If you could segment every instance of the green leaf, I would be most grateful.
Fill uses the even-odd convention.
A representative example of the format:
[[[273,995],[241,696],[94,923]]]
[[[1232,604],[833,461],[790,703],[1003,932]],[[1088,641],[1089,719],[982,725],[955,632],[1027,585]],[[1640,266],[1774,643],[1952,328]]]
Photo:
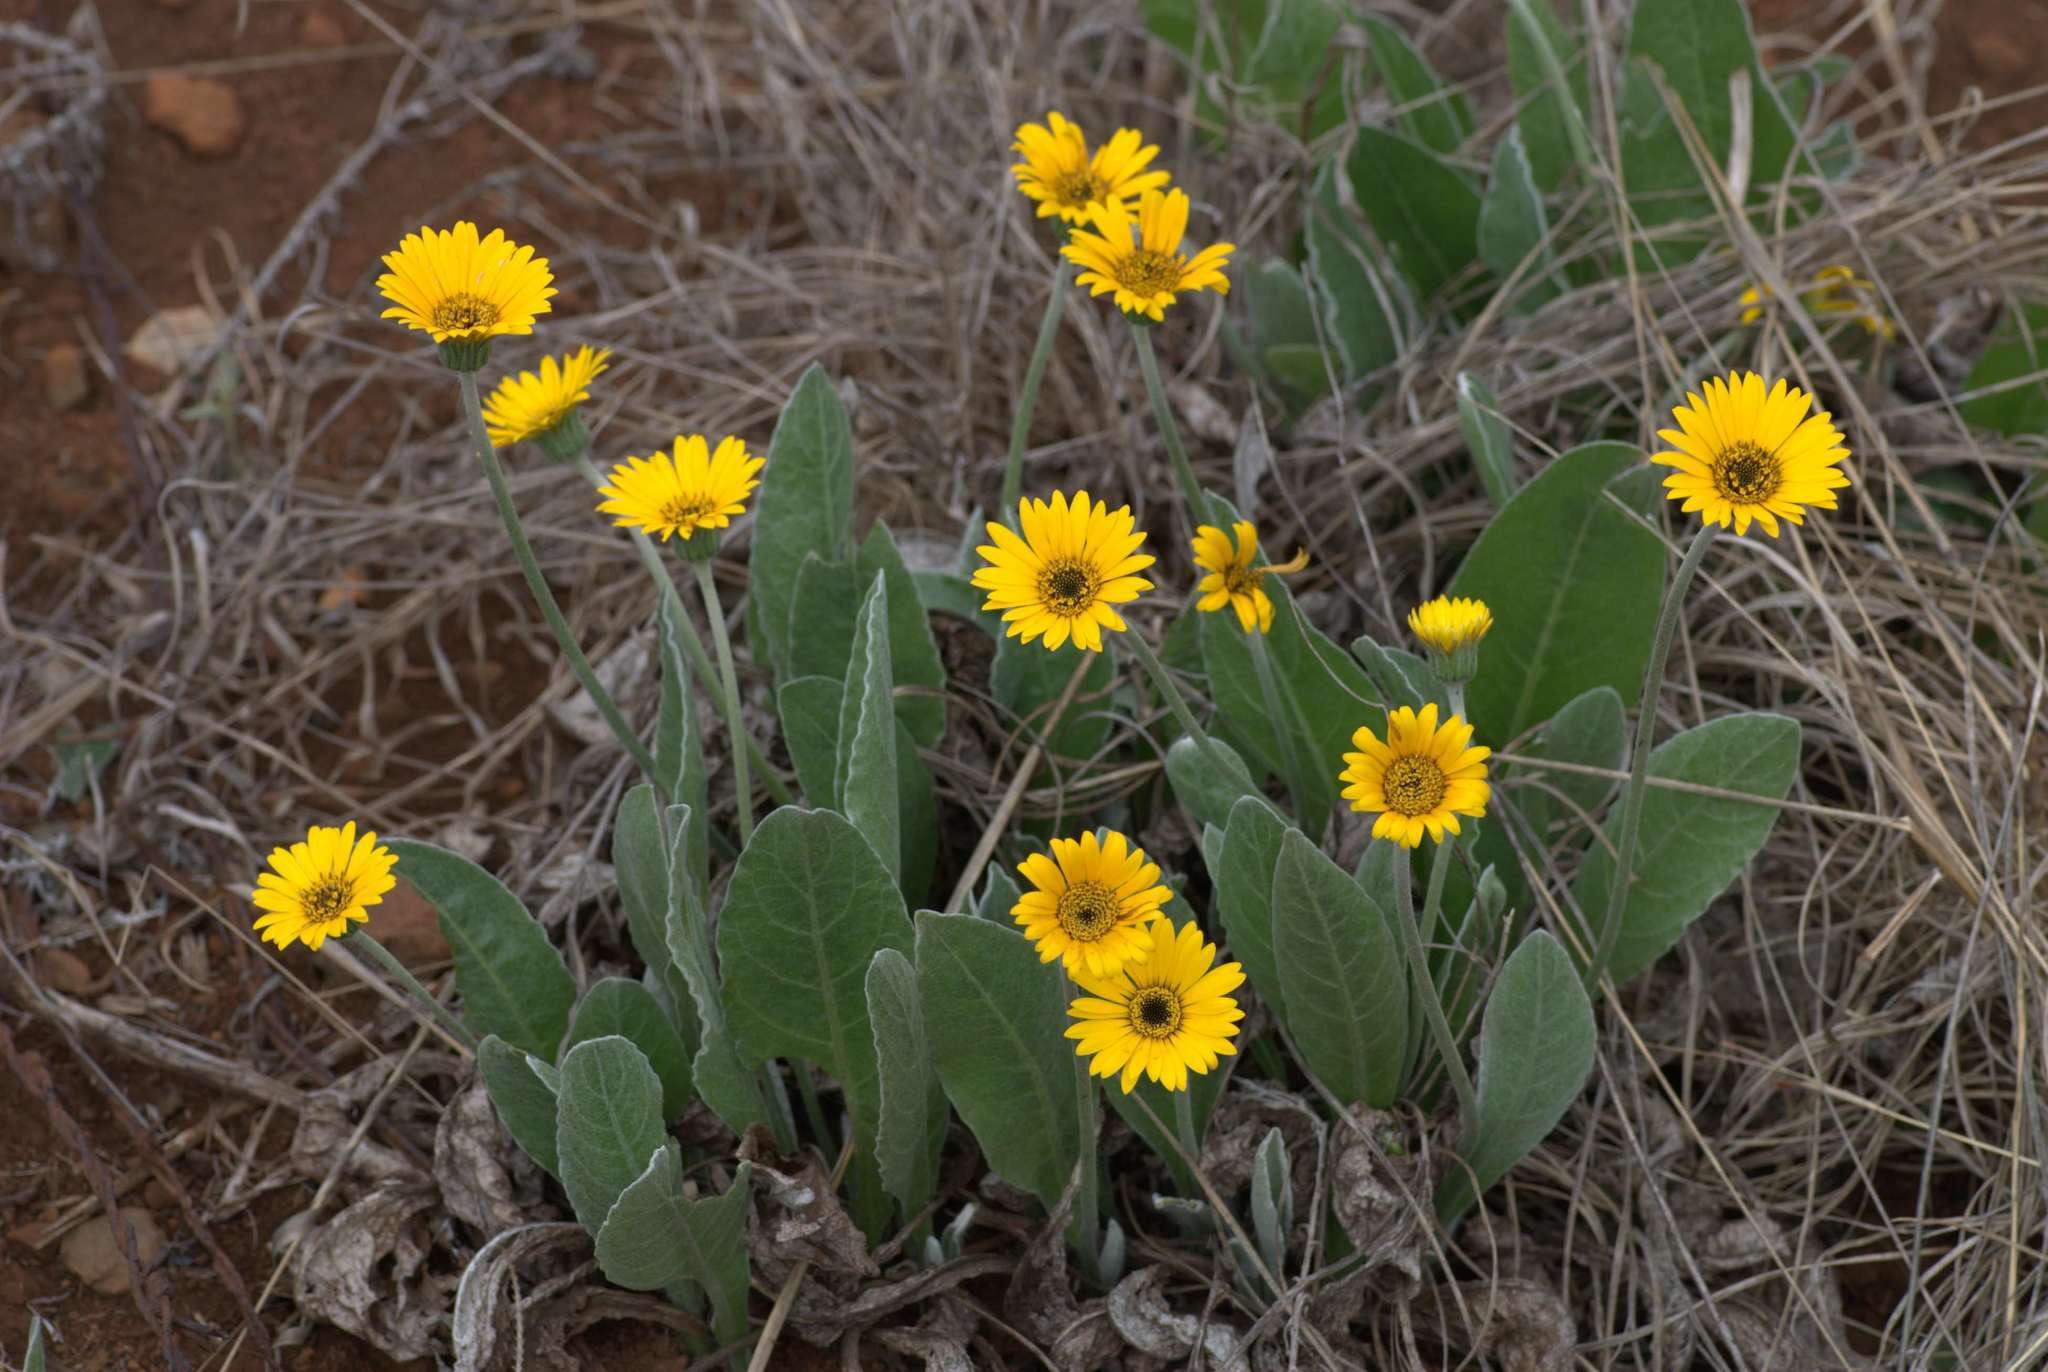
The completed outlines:
[[[1012,921],[1012,912],[1021,895],[1021,890],[1004,864],[991,862],[986,869],[981,894],[973,900],[973,913],[1008,926]]]
[[[927,1035],[937,1073],[956,1111],[975,1135],[990,1166],[1005,1180],[1032,1192],[1049,1208],[1057,1203],[1080,1153],[1075,1054],[1064,1032],[1068,1022],[1059,967],[1041,962],[1022,934],[977,917],[920,911],[916,917],[915,960]]]
[[[879,1072],[880,1115],[875,1152],[883,1183],[907,1217],[916,1215],[931,1199],[949,1116],[946,1098],[933,1066],[913,963],[898,950],[886,947],[875,954],[866,975],[865,988]]]
[[[837,808],[839,801],[836,786],[839,718],[845,692],[842,680],[825,677],[799,677],[781,684],[776,697],[786,743],[797,773],[799,786],[806,801],[816,808]]]
[[[894,699],[894,710],[919,746],[935,747],[945,733],[946,716],[943,692],[946,679],[943,663],[916,585],[886,522],[877,520],[861,545],[856,562],[864,584],[879,573],[887,582],[888,630],[892,679],[900,693]],[[914,693],[899,691],[904,687],[928,688]]]
[[[1637,0],[1630,25],[1627,62],[1646,60],[1658,66],[1704,140],[1715,165],[1724,167],[1733,142],[1735,119],[1729,77],[1738,70],[1749,71],[1753,127],[1752,186],[1775,181],[1782,172],[1792,139],[1765,84],[1766,78],[1758,64],[1748,14],[1741,0]]]
[[[1314,302],[1296,267],[1283,260],[1269,257],[1244,272],[1243,285],[1249,319],[1248,336],[1255,365],[1284,392],[1297,409],[1329,390],[1317,328]]]
[[[46,1327],[41,1314],[31,1311],[25,1348],[22,1372],[46,1372]]]
[[[1611,687],[1595,687],[1570,701],[1540,729],[1522,751],[1529,758],[1621,770],[1625,765],[1627,748],[1625,711],[1619,694]],[[1560,807],[1550,791],[1559,792],[1578,810],[1595,815],[1619,784],[1613,779],[1563,771],[1549,772],[1525,763],[1515,770],[1519,780],[1540,780],[1541,785],[1519,787],[1514,802],[1536,837],[1542,838]]]
[[[657,616],[660,675],[655,754],[659,778],[671,804],[686,806],[693,819],[687,872],[703,897],[709,890],[708,782],[698,716],[683,639],[685,632],[682,604],[671,585],[661,593]]]
[[[1242,796],[1261,794],[1240,756],[1226,744],[1212,736],[1206,746],[1191,737],[1182,736],[1169,747],[1164,767],[1176,798],[1201,824],[1226,824],[1231,807]]]
[[[1353,195],[1392,257],[1422,298],[1436,294],[1478,258],[1477,227],[1481,199],[1463,174],[1428,149],[1397,134],[1361,126],[1346,166]]]
[[[1334,864],[1298,830],[1284,836],[1275,869],[1272,896],[1274,953],[1289,1028],[1306,1064],[1339,1098],[1385,1108],[1396,1098],[1406,1057],[1409,988],[1396,937],[1385,913],[1354,879]]]
[[[1483,381],[1469,373],[1460,372],[1456,381],[1460,424],[1470,453],[1490,499],[1497,508],[1507,505],[1519,484],[1515,467],[1511,433],[1492,393]]]
[[[778,673],[778,681],[813,676],[843,679],[848,671],[863,591],[867,581],[850,562],[828,559],[814,552],[805,556],[798,570],[795,599],[791,611],[787,670]]]
[[[893,880],[901,874],[901,852],[896,719],[894,715],[886,580],[879,572],[873,579],[856,622],[854,651],[838,724],[835,775],[841,810],[884,862]]]
[[[1401,31],[1383,19],[1368,15],[1362,18],[1374,60],[1393,102],[1400,108],[1396,116],[1410,137],[1439,153],[1453,154],[1471,133],[1471,113],[1462,95],[1446,89],[1423,55],[1409,41]]]
[[[487,1035],[477,1047],[478,1069],[493,1105],[508,1134],[523,1151],[551,1175],[559,1177],[556,1094],[551,1085],[533,1069],[536,1061],[495,1035]]]
[[[1050,652],[1037,641],[1028,644],[1006,636],[997,643],[990,673],[990,689],[998,704],[1015,716],[1029,737],[1040,737],[1055,757],[1085,759],[1094,755],[1106,742],[1113,722],[1105,704],[1116,677],[1116,658],[1110,643],[1101,652],[1086,652],[1069,642]],[[1078,669],[1083,677],[1056,726],[1046,735],[1044,729],[1051,710]]]
[[[1351,644],[1351,653],[1361,665],[1380,706],[1388,711],[1405,706],[1417,710],[1429,703],[1437,703],[1441,714],[1449,714],[1448,694],[1424,658],[1403,649],[1382,646],[1368,635],[1362,635]],[[1361,718],[1358,723],[1373,723],[1376,732],[1383,732],[1380,721]]]
[[[59,742],[54,749],[59,763],[53,786],[59,797],[69,803],[77,803],[87,795],[93,782],[106,765],[120,751],[120,740],[108,738]]]
[[[1488,998],[1481,1033],[1477,1086],[1478,1108],[1469,1143],[1461,1145],[1465,1167],[1451,1166],[1439,1186],[1436,1199],[1437,1214],[1447,1225],[1548,1136],[1585,1084],[1595,1060],[1595,1029],[1591,1006],[1569,954],[1545,930],[1531,932],[1509,958]]]
[[[716,932],[727,1024],[747,1060],[757,1064],[779,1056],[814,1062],[840,1081],[860,1151],[872,1158],[879,1113],[878,1070],[865,996],[865,972],[878,949],[910,947],[911,932],[903,901],[888,870],[862,833],[836,812],[782,807],[763,820],[735,867]]]
[[[643,1052],[662,1084],[662,1119],[672,1122],[683,1114],[692,1099],[688,1051],[653,994],[638,982],[611,976],[592,985],[578,1005],[565,1044],[568,1048],[596,1038],[615,1035],[626,1038]],[[669,955],[664,941],[662,956],[666,965]]]
[[[674,1140],[664,1140],[651,1156],[645,1170],[624,1190],[596,1235],[596,1257],[608,1281],[633,1291],[661,1290],[684,1280],[702,1285],[712,1298],[716,1338],[722,1346],[743,1342],[748,1331],[747,1304],[750,1264],[745,1238],[751,1187],[751,1165],[739,1163],[731,1186],[724,1194],[692,1199],[685,1192],[679,1148]]]
[[[779,417],[761,473],[752,538],[749,605],[756,632],[779,676],[788,675],[789,631],[800,569],[807,553],[835,559],[845,556],[852,508],[853,455],[850,425],[833,383],[815,363],[803,375]]]
[[[640,1176],[648,1159],[666,1138],[662,1115],[662,1086],[646,1056],[624,1037],[608,1036],[578,1044],[565,1055],[560,1066],[557,1141],[561,1180],[577,1218],[593,1234],[599,1233],[620,1194]]]
[[[686,989],[672,961],[667,942],[667,914],[670,904],[670,839],[662,830],[653,786],[642,784],[631,787],[621,800],[615,822],[611,854],[631,941],[646,967],[658,977],[675,1016],[674,1028],[693,1052],[696,1038],[696,1021]],[[692,847],[703,826],[693,825]],[[687,1073],[682,1080],[687,1091]]]
[[[1291,1168],[1282,1131],[1276,1126],[1269,1130],[1255,1153],[1250,1193],[1255,1235],[1266,1266],[1277,1278],[1283,1276],[1289,1236],[1293,1226]]]
[[[1968,397],[1957,408],[1965,420],[2008,436],[2048,432],[2048,304],[2024,303],[2005,313],[1991,340],[1963,385]]]
[[[1220,864],[1210,872],[1215,889],[1215,907],[1231,955],[1242,964],[1248,979],[1272,1011],[1285,1020],[1285,1007],[1273,949],[1273,875],[1288,824],[1262,797],[1248,796],[1238,799],[1229,812]]]
[[[1350,382],[1358,381],[1395,361],[1401,351],[1405,305],[1396,286],[1380,272],[1374,248],[1342,206],[1338,188],[1340,165],[1335,160],[1325,162],[1318,173],[1308,207],[1305,235],[1309,272],[1318,292],[1327,334],[1339,357],[1341,377]]]
[[[551,1062],[561,1041],[575,997],[575,984],[544,930],[532,919],[518,899],[489,873],[457,854],[415,840],[389,839],[387,845],[397,859],[397,871],[436,909],[440,927],[452,950],[457,988],[463,998],[463,1021],[481,1035],[496,1034],[512,1046]]]
[[[1510,77],[1518,108],[1516,124],[1527,150],[1529,167],[1537,187],[1553,190],[1577,162],[1570,120],[1582,120],[1589,103],[1583,48],[1575,35],[1568,34],[1556,16],[1553,0],[1510,0],[1507,27],[1507,48]],[[1560,96],[1560,77],[1569,96]]]
[[[1701,795],[1652,786],[1645,794],[1632,879],[1609,972],[1619,986],[1673,947],[1686,929],[1748,864],[1767,838],[1778,817],[1778,806]],[[1787,795],[1800,763],[1800,727],[1790,717],[1762,712],[1729,715],[1685,731],[1654,749],[1648,761],[1648,776],[1735,791],[1775,801]],[[1613,845],[1618,842],[1622,816],[1615,812],[1604,827],[1606,841],[1592,846],[1575,883],[1576,904],[1590,922],[1605,917],[1614,877]]]
[[[899,806],[900,862],[898,883],[909,905],[921,902],[928,893],[936,863],[939,827],[938,810],[931,775],[900,715],[895,722],[897,771],[896,790]]]
[[[672,880],[665,938],[674,966],[678,969],[696,1013],[701,1039],[691,1067],[695,1091],[722,1121],[741,1135],[751,1125],[769,1119],[756,1074],[747,1067],[726,1023],[707,912],[693,883]],[[686,860],[683,849],[689,816],[682,806],[669,809],[672,869]]]
[[[1599,685],[1613,686],[1630,703],[1639,691],[1662,595],[1664,547],[1656,533],[1604,498],[1615,478],[1630,474],[1617,491],[1636,509],[1645,509],[1654,492],[1641,452],[1628,444],[1595,443],[1565,453],[1520,490],[1489,525],[1458,570],[1448,593],[1482,599],[1491,609],[1495,625],[1481,645],[1478,675],[1468,687],[1469,715],[1483,739],[1501,744],[1550,716],[1574,697]]]
[[[1478,237],[1480,256],[1503,282],[1520,274],[1513,310],[1527,313],[1560,293],[1552,274],[1553,262],[1546,211],[1529,166],[1519,129],[1513,129],[1497,143],[1486,192],[1480,211]]]

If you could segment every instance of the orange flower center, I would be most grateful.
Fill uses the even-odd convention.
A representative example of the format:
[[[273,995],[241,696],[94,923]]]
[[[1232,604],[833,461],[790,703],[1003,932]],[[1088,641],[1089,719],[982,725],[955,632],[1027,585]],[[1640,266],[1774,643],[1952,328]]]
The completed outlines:
[[[1434,760],[1420,756],[1398,757],[1387,769],[1382,781],[1382,790],[1389,809],[1411,818],[1431,813],[1444,800],[1447,790],[1447,782],[1442,770]]]
[[[472,293],[462,292],[450,296],[435,305],[431,318],[435,328],[451,334],[466,334],[486,329],[497,323],[501,313],[497,304]]]
[[[1774,497],[1783,484],[1782,467],[1776,456],[1752,442],[1737,442],[1716,456],[1712,466],[1712,480],[1716,492],[1732,503],[1760,504]]]
[[[1119,908],[1114,891],[1104,884],[1093,881],[1082,881],[1070,885],[1060,896],[1056,912],[1058,923],[1068,937],[1078,942],[1088,943],[1100,940],[1114,927],[1118,920]]]
[[[1150,986],[1140,990],[1128,1001],[1127,1012],[1128,1024],[1133,1031],[1144,1038],[1156,1040],[1171,1038],[1180,1028],[1184,1017],[1184,1009],[1179,994],[1166,986]]]

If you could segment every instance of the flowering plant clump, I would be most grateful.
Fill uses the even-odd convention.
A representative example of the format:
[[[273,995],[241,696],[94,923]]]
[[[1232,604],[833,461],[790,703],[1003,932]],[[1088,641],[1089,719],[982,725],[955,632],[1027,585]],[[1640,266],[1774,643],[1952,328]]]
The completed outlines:
[[[1474,469],[1428,476],[1460,519],[1404,542],[1387,575],[1451,578],[1401,616],[1373,571],[1320,552],[1264,564],[1259,529],[1289,533],[1287,504],[1262,506],[1261,463],[1232,469],[1237,506],[1206,484],[1224,456],[1190,454],[1156,353],[1230,305],[1233,244],[1184,248],[1191,201],[1134,127],[1091,149],[1077,124],[1054,112],[1017,130],[1015,187],[1065,234],[1013,420],[1001,502],[971,567],[908,560],[885,522],[859,529],[853,429],[833,379],[814,365],[792,386],[764,449],[740,435],[594,433],[581,412],[613,377],[611,349],[587,345],[506,377],[485,402],[475,377],[493,340],[529,335],[555,293],[547,258],[467,221],[410,235],[386,260],[387,316],[434,338],[460,392],[468,442],[519,572],[614,744],[610,861],[630,976],[590,978],[490,871],[429,843],[319,825],[271,854],[249,897],[265,942],[366,953],[475,1064],[510,1138],[556,1181],[608,1279],[706,1309],[689,1323],[698,1354],[748,1345],[753,1171],[812,1149],[840,1166],[813,1198],[898,1261],[949,1262],[971,1212],[945,1153],[972,1145],[1002,1180],[1057,1212],[1085,1280],[1115,1290],[1128,1247],[1102,1186],[1106,1107],[1160,1163],[1156,1210],[1232,1246],[1238,1303],[1264,1310],[1325,1254],[1323,1226],[1292,1223],[1296,1190],[1330,1183],[1273,1127],[1260,1144],[1243,1212],[1202,1173],[1212,1114],[1233,1094],[1335,1137],[1368,1118],[1428,1136],[1437,1217],[1451,1225],[1579,1105],[1594,1060],[1594,989],[1629,978],[1668,951],[1763,843],[1798,764],[1799,725],[1772,712],[1723,713],[1652,747],[1690,582],[1711,552],[1739,559],[1752,523],[1775,539],[1849,488],[1847,437],[1806,391],[1751,370],[1673,378],[1685,398],[1652,451],[1601,396],[1583,446],[1525,463],[1483,383],[1455,379]],[[1344,366],[1302,341],[1260,339],[1267,309],[1240,313],[1247,396],[1275,396],[1274,357],[1370,386],[1350,365],[1376,338],[1346,270],[1454,320],[1487,315],[1458,290],[1571,288],[1537,241],[1502,259],[1432,270],[1456,243],[1416,243],[1398,215],[1355,224],[1337,188],[1376,204],[1368,173],[1430,155],[1431,139],[1360,128],[1349,170],[1322,167],[1300,212],[1306,262],[1256,271],[1264,290],[1327,273],[1294,316],[1331,305]],[[1129,504],[1064,489],[1023,494],[1023,447],[1065,299],[1083,288],[1127,315],[1105,345],[1137,361],[1151,423],[1118,433]],[[560,463],[546,478],[588,483],[585,530],[646,577],[648,697],[614,700],[544,576],[500,453],[530,439]],[[366,928],[401,876],[435,907],[455,951],[452,989],[420,986]],[[1657,466],[1680,513],[1700,515],[1667,582],[1667,513],[1642,488]],[[972,683],[950,682],[932,614],[983,644]],[[711,1168],[715,1120],[747,1142],[749,1162]],[[1459,105],[1446,99],[1429,129],[1454,135]]]

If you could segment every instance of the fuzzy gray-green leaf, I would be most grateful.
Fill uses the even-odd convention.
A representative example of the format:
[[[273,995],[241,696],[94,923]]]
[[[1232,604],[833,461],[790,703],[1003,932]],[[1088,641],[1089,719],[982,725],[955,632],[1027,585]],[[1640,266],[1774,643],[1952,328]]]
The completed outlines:
[[[620,1194],[644,1172],[647,1160],[666,1137],[662,1115],[662,1086],[646,1056],[625,1037],[606,1036],[576,1045],[562,1058],[558,1099],[557,1144],[561,1181],[579,1221],[595,1235],[601,1228]]]
[[[839,808],[874,848],[894,879],[901,875],[897,742],[886,579],[878,572],[874,577],[856,619],[853,653],[838,726],[835,786],[840,798]]]
[[[750,1125],[768,1120],[767,1110],[756,1074],[743,1062],[726,1022],[706,912],[693,884],[676,880],[670,884],[671,899],[665,930],[666,943],[696,1011],[701,1040],[692,1063],[693,1087],[709,1108],[736,1133],[743,1133]],[[689,814],[683,807],[670,808],[671,867],[684,863]]]
[[[557,1103],[554,1088],[533,1069],[534,1059],[493,1034],[484,1038],[476,1051],[479,1070],[488,1094],[504,1128],[518,1146],[551,1175],[560,1176],[557,1146]]]
[[[662,1083],[663,1120],[678,1119],[691,1102],[690,1053],[653,994],[639,982],[613,976],[599,980],[586,991],[576,1009],[564,1047],[611,1035],[624,1037],[643,1052]],[[660,953],[666,963],[669,957],[665,937]]]
[[[948,1118],[947,1101],[932,1064],[915,971],[911,961],[894,948],[878,950],[869,966],[865,986],[879,1071],[880,1115],[875,1156],[884,1186],[901,1206],[905,1216],[916,1215],[931,1198]]]
[[[685,1193],[678,1145],[665,1139],[652,1155],[645,1169],[621,1194],[596,1236],[596,1256],[608,1280],[629,1290],[659,1290],[685,1281],[702,1286],[712,1298],[715,1331],[721,1344],[733,1344],[745,1339],[750,1262],[745,1240],[751,1183],[751,1164],[741,1162],[726,1193],[692,1199]]]
[[[823,369],[814,363],[802,376],[778,420],[760,476],[750,559],[750,612],[778,674],[786,674],[789,651],[789,627],[799,571],[807,552],[838,559],[846,553],[852,508],[853,456],[850,424],[838,395]]]
[[[1386,914],[1361,886],[1297,830],[1285,834],[1275,869],[1272,896],[1274,953],[1289,1028],[1307,1064],[1339,1098],[1384,1108],[1395,1100],[1406,1056],[1409,988],[1396,937]]]
[[[805,802],[816,808],[837,808],[837,781],[838,726],[845,686],[839,679],[808,675],[784,683],[776,693],[785,738]]]
[[[611,854],[630,939],[649,971],[659,979],[671,1010],[675,1012],[674,1028],[690,1052],[694,1050],[698,1024],[686,989],[670,955],[666,935],[670,872],[669,837],[664,834],[654,787],[642,784],[631,787],[621,799],[615,822]],[[693,848],[698,836],[691,834]],[[683,879],[692,879],[686,870]]]
[[[1242,964],[1248,979],[1273,1012],[1284,1019],[1284,1003],[1273,950],[1273,872],[1289,825],[1263,797],[1248,796],[1238,799],[1229,812],[1219,867],[1211,872],[1217,914],[1231,955]]]

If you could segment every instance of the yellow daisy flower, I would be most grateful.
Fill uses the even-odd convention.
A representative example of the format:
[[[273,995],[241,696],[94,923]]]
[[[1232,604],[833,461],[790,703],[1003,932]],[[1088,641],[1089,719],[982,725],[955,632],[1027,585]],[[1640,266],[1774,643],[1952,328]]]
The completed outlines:
[[[1159,882],[1160,869],[1118,831],[1101,840],[1091,831],[1077,840],[1055,838],[1051,854],[1032,854],[1018,868],[1034,889],[1023,893],[1011,911],[1045,963],[1061,957],[1069,974],[1109,975],[1125,964],[1145,961],[1153,948],[1150,925],[1172,893]]]
[[[1418,847],[1426,829],[1431,839],[1442,843],[1445,832],[1460,834],[1458,816],[1482,817],[1490,797],[1484,761],[1491,749],[1469,746],[1473,727],[1455,714],[1439,728],[1437,706],[1431,702],[1418,713],[1405,705],[1390,712],[1385,743],[1368,727],[1359,727],[1352,739],[1357,752],[1343,754],[1346,765],[1338,778],[1347,784],[1342,793],[1356,812],[1379,812],[1371,837],[1388,838],[1407,848]]]
[[[1160,150],[1156,145],[1143,145],[1142,135],[1135,129],[1121,128],[1090,157],[1083,130],[1055,110],[1047,115],[1047,126],[1027,122],[1018,128],[1013,148],[1025,159],[1012,167],[1021,192],[1037,203],[1037,218],[1057,216],[1067,223],[1085,223],[1096,206],[1165,187],[1171,178],[1164,170],[1146,170]]]
[[[1168,924],[1148,959],[1105,978],[1078,972],[1074,979],[1089,995],[1075,998],[1069,1005],[1070,1024],[1065,1036],[1077,1040],[1077,1055],[1088,1058],[1090,1074],[1106,1078],[1121,1072],[1120,1087],[1128,1095],[1141,1074],[1172,1091],[1186,1090],[1190,1071],[1204,1074],[1216,1067],[1221,1055],[1235,1053],[1231,1040],[1244,1013],[1230,994],[1246,980],[1237,962],[1213,966],[1217,951],[1192,920],[1167,937]]]
[[[1889,340],[1896,337],[1897,329],[1878,303],[1873,282],[1860,277],[1847,265],[1836,264],[1822,269],[1801,293],[1801,301],[1807,311],[1818,319],[1847,316],[1871,334]],[[1746,289],[1737,302],[1744,307],[1739,321],[1746,325],[1759,322],[1765,313],[1764,304],[1776,295],[1769,286],[1755,284]]]
[[[311,826],[304,841],[274,849],[250,899],[262,914],[252,926],[264,940],[284,949],[299,940],[316,952],[327,939],[345,936],[353,923],[367,923],[369,909],[397,884],[391,873],[397,858],[368,831],[358,838],[353,820],[341,827]]]
[[[1433,665],[1442,679],[1461,682],[1469,680],[1476,672],[1478,645],[1494,624],[1489,608],[1481,600],[1440,596],[1412,609],[1407,620],[1410,629],[1430,650]]]
[[[541,359],[539,373],[527,372],[502,379],[484,403],[483,412],[492,446],[506,448],[528,439],[540,439],[546,447],[547,436],[576,418],[577,407],[589,398],[589,386],[596,376],[607,369],[611,349],[594,350],[587,345],[559,360],[552,356]],[[580,435],[584,440],[565,456],[573,457],[587,445],[587,435]]]
[[[1274,605],[1260,583],[1267,574],[1287,575],[1304,569],[1309,558],[1302,549],[1287,564],[1257,567],[1258,539],[1252,523],[1237,520],[1233,526],[1237,545],[1219,527],[1204,525],[1198,528],[1192,543],[1195,564],[1207,574],[1199,581],[1197,610],[1216,613],[1227,606],[1234,610],[1245,632],[1269,633],[1274,617]]]
[[[665,541],[672,535],[681,534],[687,540],[700,529],[715,530],[727,528],[732,517],[743,514],[746,497],[760,484],[754,477],[764,460],[749,455],[742,440],[734,435],[723,438],[713,454],[703,435],[677,435],[672,454],[657,452],[648,457],[629,456],[611,469],[608,485],[599,487],[599,493],[610,498],[597,506],[598,512],[615,515],[615,527],[638,528]]]
[[[1836,491],[1851,484],[1848,474],[1836,466],[1850,455],[1826,411],[1809,416],[1812,397],[1781,379],[1767,392],[1762,376],[1748,371],[1710,380],[1673,413],[1680,428],[1659,430],[1659,436],[1675,448],[1651,454],[1651,462],[1677,469],[1663,480],[1669,499],[1682,500],[1684,513],[1701,512],[1703,520],[1745,534],[1753,520],[1776,538],[1779,518],[1802,524],[1805,508],[1836,509]]]
[[[1090,213],[1095,232],[1076,229],[1061,252],[1084,270],[1076,278],[1096,296],[1113,292],[1117,308],[1161,323],[1165,307],[1174,303],[1177,292],[1211,289],[1226,295],[1230,286],[1223,270],[1235,245],[1224,243],[1201,249],[1190,258],[1180,252],[1189,212],[1189,198],[1178,188],[1166,193],[1148,189],[1140,200],[1134,238],[1132,217],[1120,199],[1099,205]]]
[[[1104,502],[1091,502],[1086,492],[1077,492],[1071,503],[1056,490],[1050,503],[1032,498],[1019,501],[1019,533],[993,521],[986,526],[993,543],[976,549],[988,565],[976,570],[971,582],[989,593],[983,609],[1003,611],[1007,634],[1028,643],[1041,635],[1047,649],[1056,649],[1071,637],[1079,649],[1101,651],[1103,629],[1121,633],[1127,624],[1111,606],[1132,601],[1153,584],[1135,574],[1156,560],[1138,551],[1146,535],[1133,529],[1134,519],[1128,505],[1111,512]]]
[[[393,305],[381,315],[430,334],[436,343],[483,344],[496,335],[530,335],[536,316],[551,311],[550,298],[556,294],[546,259],[535,257],[533,247],[512,244],[497,228],[480,240],[475,223],[459,220],[452,230],[422,229],[405,237],[398,250],[382,257],[389,273],[378,277],[378,289]]]

